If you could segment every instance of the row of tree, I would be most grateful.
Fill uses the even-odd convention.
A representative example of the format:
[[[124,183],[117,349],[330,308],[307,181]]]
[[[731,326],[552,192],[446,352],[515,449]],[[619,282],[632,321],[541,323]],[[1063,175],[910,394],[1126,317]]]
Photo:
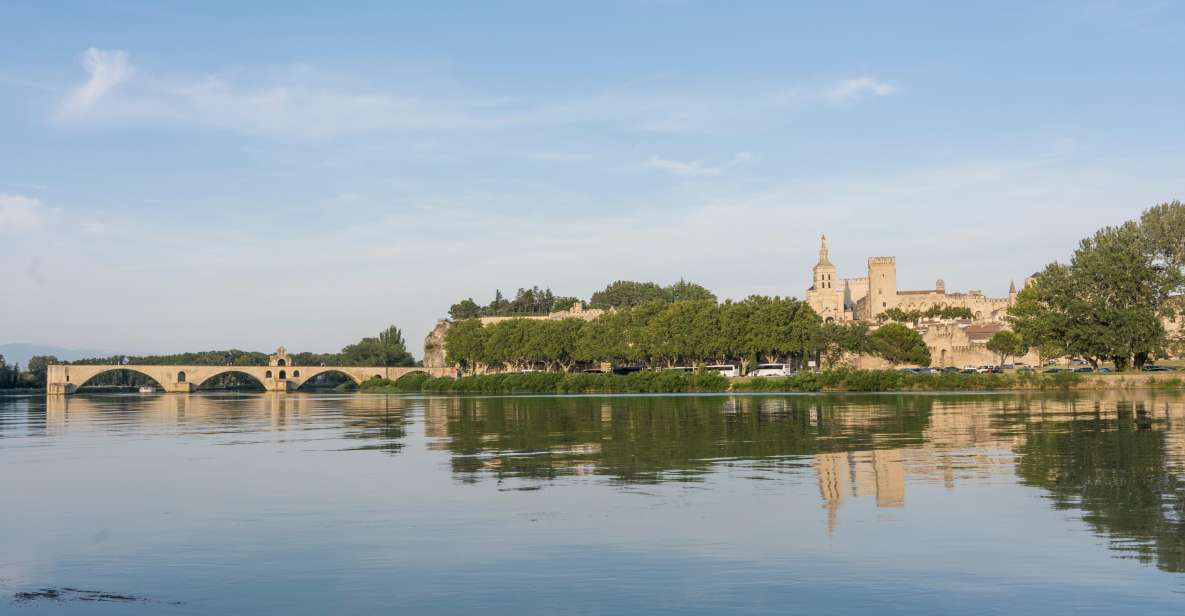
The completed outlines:
[[[912,323],[917,324],[922,318],[941,319],[974,319],[973,311],[966,307],[935,305],[923,311],[918,309],[910,310],[903,310],[897,307],[890,308],[877,315],[878,321],[883,322],[890,321],[902,323]]]
[[[1091,237],[1082,240],[1068,263],[1051,263],[1038,273],[1034,282],[1021,291],[1014,306],[1009,311],[1009,321],[1026,345],[1037,349],[1043,359],[1068,355],[1084,357],[1094,366],[1110,360],[1116,368],[1140,367],[1152,358],[1185,353],[1180,320],[1185,309],[1185,205],[1176,201],[1155,206],[1144,212],[1140,219],[1100,230]]]
[[[8,389],[31,386],[30,377],[27,373],[23,373],[18,364],[8,365],[3,355],[0,355],[0,389]]]
[[[574,297],[556,297],[549,288],[541,289],[537,286],[529,288],[519,288],[513,300],[506,299],[500,290],[496,290],[494,298],[487,305],[480,305],[471,298],[467,298],[452,305],[449,310],[450,319],[459,320],[478,317],[499,316],[519,316],[547,314],[554,311],[567,310],[581,301]]]
[[[657,367],[696,366],[719,362],[736,363],[745,372],[753,362],[785,362],[798,367],[810,359],[832,367],[847,353],[873,353],[895,363],[929,365],[929,352],[918,333],[895,322],[887,324],[870,333],[867,325],[824,323],[806,303],[792,298],[752,296],[743,301],[718,303],[711,299],[668,301],[653,299],[632,307],[620,308],[592,320],[511,319],[484,325],[477,318],[455,322],[446,333],[448,360],[468,370],[498,368],[517,370],[536,368],[567,371],[576,366],[604,363]]]
[[[576,305],[601,309],[634,307],[652,301],[667,303],[681,301],[708,300],[715,302],[716,296],[701,285],[683,280],[665,287],[653,282],[643,282],[619,280],[607,285],[605,289],[595,292],[587,302],[571,296],[555,296],[549,288],[532,287],[518,289],[514,299],[506,299],[500,290],[496,290],[494,298],[487,304],[481,305],[469,297],[452,305],[449,310],[449,318],[456,321],[479,317],[502,316],[534,316],[567,310]]]

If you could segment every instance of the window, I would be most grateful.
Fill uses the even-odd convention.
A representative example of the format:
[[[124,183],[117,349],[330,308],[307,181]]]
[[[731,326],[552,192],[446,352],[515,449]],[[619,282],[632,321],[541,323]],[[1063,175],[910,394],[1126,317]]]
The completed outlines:
[[[186,382],[186,375],[184,371],[179,371],[177,374],[177,381],[178,383],[182,383]]]
[[[286,360],[284,359],[280,359],[277,361],[277,365],[280,366],[285,366],[286,364]]]
[[[265,373],[265,378],[272,378],[272,372],[271,370],[267,370]]]
[[[299,370],[294,370],[293,373],[293,377],[295,378],[299,378],[300,374]]]
[[[286,379],[286,373],[284,370],[280,370],[278,378],[281,379]]]

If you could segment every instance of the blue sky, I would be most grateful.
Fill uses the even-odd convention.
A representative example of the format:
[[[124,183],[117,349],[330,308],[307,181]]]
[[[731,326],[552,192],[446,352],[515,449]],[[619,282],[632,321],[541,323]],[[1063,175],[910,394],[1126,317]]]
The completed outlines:
[[[867,256],[896,254],[902,288],[928,288],[941,276],[951,290],[981,289],[995,295],[1052,259],[1066,258],[1079,238],[1161,201],[1185,198],[1185,5],[1173,2],[883,3],[845,4],[651,2],[434,4],[428,9],[368,3],[13,3],[0,1],[0,258],[8,267],[0,339],[151,353],[225,347],[333,350],[395,322],[415,346],[453,300],[538,284],[583,297],[614,279],[697,280],[726,298],[758,293],[802,296],[822,233],[843,276],[861,276]]]

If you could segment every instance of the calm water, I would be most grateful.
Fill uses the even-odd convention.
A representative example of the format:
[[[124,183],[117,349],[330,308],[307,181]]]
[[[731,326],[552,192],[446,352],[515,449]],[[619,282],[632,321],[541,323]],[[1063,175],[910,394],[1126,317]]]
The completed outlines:
[[[1185,613],[1185,398],[1161,393],[1126,392],[1075,397],[1002,395],[557,397],[455,398],[343,395],[80,395],[66,399],[0,398],[0,613],[292,614],[371,613],[513,614],[690,613]],[[136,598],[130,601],[81,592],[93,591]]]

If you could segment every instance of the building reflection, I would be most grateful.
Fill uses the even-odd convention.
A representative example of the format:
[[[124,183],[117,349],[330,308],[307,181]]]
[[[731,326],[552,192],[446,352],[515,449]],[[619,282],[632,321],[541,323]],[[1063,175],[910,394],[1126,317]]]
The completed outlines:
[[[295,437],[296,432],[334,426],[348,448],[397,454],[408,445],[410,425],[421,416],[426,449],[439,455],[454,479],[468,483],[514,479],[542,487],[565,478],[590,477],[621,485],[699,482],[718,472],[773,481],[818,492],[822,523],[832,532],[842,532],[845,508],[858,504],[887,509],[909,509],[909,491],[924,485],[954,490],[966,482],[1007,481],[1038,489],[1053,507],[1075,512],[1119,553],[1174,571],[1185,571],[1185,403],[1182,394],[1147,390],[1069,394],[624,397],[446,397],[259,395],[49,397],[43,430],[47,435],[62,434],[79,425],[104,424],[129,429],[175,424],[185,433],[270,432],[277,441]]]

